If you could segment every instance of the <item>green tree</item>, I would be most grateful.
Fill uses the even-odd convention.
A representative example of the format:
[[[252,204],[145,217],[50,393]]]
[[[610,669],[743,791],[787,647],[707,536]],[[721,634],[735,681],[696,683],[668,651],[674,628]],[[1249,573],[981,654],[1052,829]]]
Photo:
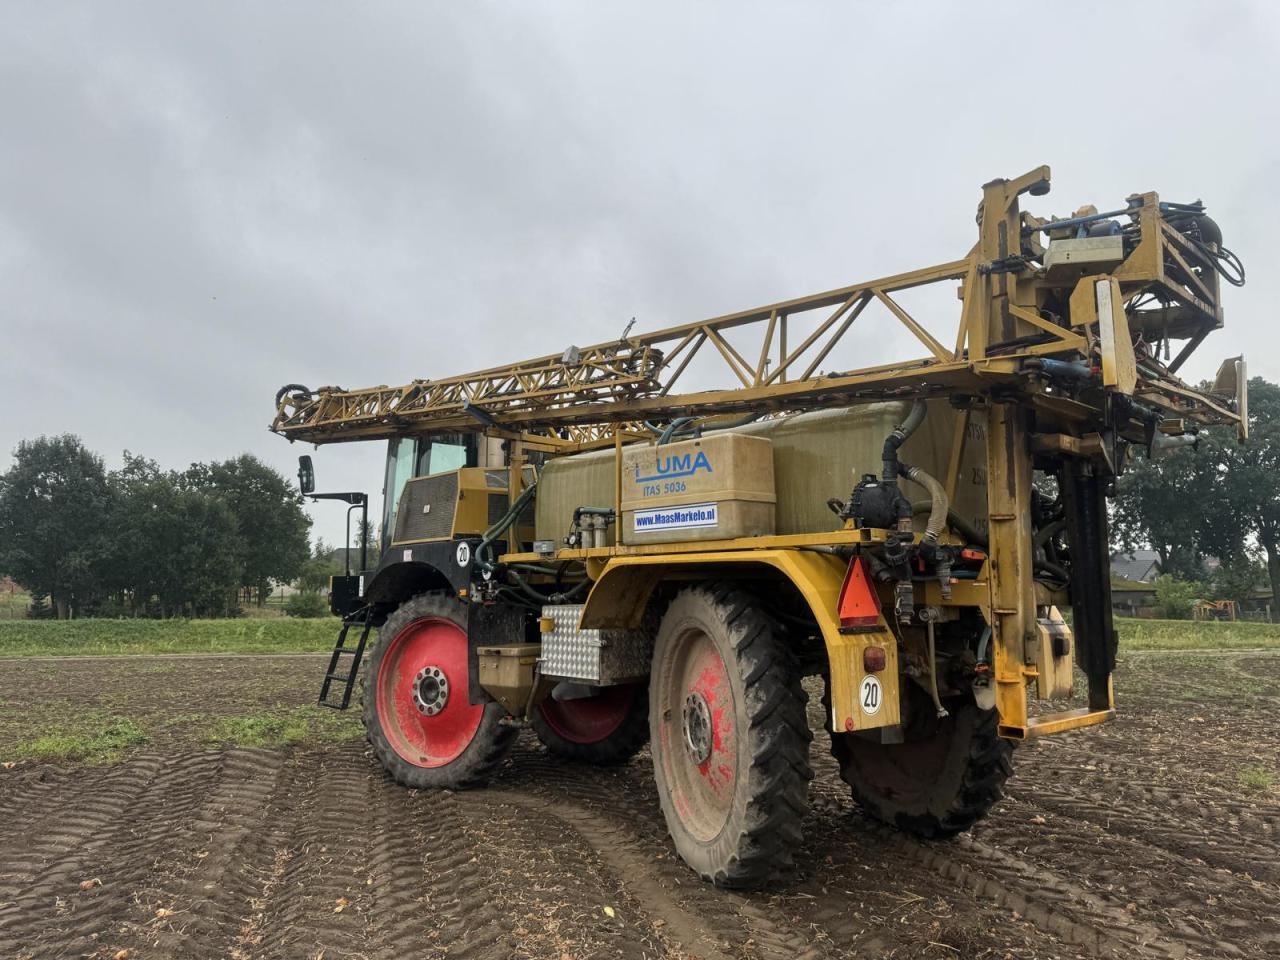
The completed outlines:
[[[112,509],[112,498],[102,460],[71,434],[20,442],[13,465],[0,479],[0,574],[8,574],[36,594],[48,594],[59,617],[65,618],[95,601],[102,594],[109,546],[106,528]]]
[[[342,564],[335,558],[333,548],[322,539],[317,539],[311,557],[303,564],[298,580],[298,587],[301,592],[318,594],[328,588],[330,577],[343,573]]]
[[[352,566],[356,567],[359,563],[360,548],[367,548],[367,561],[370,566],[375,566],[380,558],[380,544],[375,525],[372,521],[360,521],[355,552],[352,559]]]
[[[236,522],[240,543],[242,585],[256,590],[260,606],[268,594],[271,581],[288,582],[297,577],[308,558],[308,534],[310,520],[302,509],[303,499],[290,480],[251,455],[245,454],[222,463],[194,464],[184,473],[183,482],[189,487],[214,493],[228,506]]]
[[[1204,577],[1203,556],[1215,556],[1232,567],[1256,545],[1262,552],[1273,597],[1280,597],[1280,386],[1256,377],[1250,381],[1250,438],[1243,444],[1237,441],[1234,428],[1222,426],[1202,430],[1195,449],[1184,449],[1153,461],[1140,456],[1119,482],[1113,517],[1113,530],[1118,547],[1126,549],[1147,544],[1160,555],[1162,570],[1190,580]]]
[[[125,451],[123,455],[124,466],[108,476],[114,495],[114,508],[108,525],[112,547],[108,585],[134,615],[145,613],[148,605],[160,592],[160,584],[171,561],[163,530],[169,523],[169,512],[176,489],[171,476],[165,476],[155,462]]]
[[[154,601],[161,616],[224,616],[234,607],[234,594],[243,577],[239,527],[229,506],[214,492],[185,486],[180,475],[161,471],[155,462],[126,453],[124,468],[111,474],[116,506],[110,526],[115,547],[113,586],[131,600],[135,613],[144,611]]]
[[[1241,604],[1253,599],[1256,590],[1267,582],[1267,575],[1264,567],[1250,552],[1242,552],[1229,560],[1222,562],[1213,575],[1212,586],[1215,598],[1231,600]]]
[[[1202,540],[1207,492],[1213,474],[1214,456],[1198,444],[1196,449],[1183,448],[1161,457],[1151,458],[1138,454],[1118,482],[1112,514],[1112,533],[1115,546],[1127,552],[1145,546],[1155,551],[1159,557],[1161,571],[1189,580],[1197,580],[1204,576]]]
[[[242,537],[237,519],[228,504],[215,495],[203,491],[178,488],[173,507],[175,531],[180,533],[173,555],[177,569],[173,576],[164,582],[160,596],[170,609],[180,605],[192,616],[222,616],[234,610],[237,587],[243,582],[242,553]]]
[[[1198,582],[1182,580],[1169,574],[1162,574],[1155,579],[1156,607],[1162,618],[1169,619],[1189,619],[1196,600],[1203,598],[1205,594],[1204,586]]]
[[[1280,598],[1280,386],[1255,377],[1249,384],[1250,435],[1247,442],[1240,444],[1223,428],[1211,431],[1207,442],[1219,466],[1208,505],[1205,544],[1227,559],[1245,550],[1250,537],[1263,551],[1273,599]]]

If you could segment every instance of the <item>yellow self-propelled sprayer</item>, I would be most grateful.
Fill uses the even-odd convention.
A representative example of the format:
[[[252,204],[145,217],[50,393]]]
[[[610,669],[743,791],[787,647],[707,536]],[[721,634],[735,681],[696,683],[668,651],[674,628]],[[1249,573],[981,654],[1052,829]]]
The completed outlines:
[[[333,584],[332,603],[345,622],[322,685],[321,703],[346,708],[364,662],[363,716],[375,755],[408,788],[462,787],[484,779],[525,724],[556,754],[600,764],[626,761],[649,742],[663,810],[677,851],[702,877],[730,887],[763,883],[796,850],[811,776],[804,676],[822,677],[831,747],[856,800],[877,818],[926,837],[948,836],[971,827],[997,800],[1017,741],[1101,723],[1115,715],[1111,677],[1117,648],[1111,610],[1106,494],[1135,446],[1153,455],[1191,439],[1201,423],[1247,428],[1244,360],[1225,362],[1211,391],[1189,387],[1176,373],[1222,319],[1221,282],[1242,283],[1244,273],[1201,203],[1165,203],[1154,193],[1135,194],[1108,210],[1087,206],[1062,219],[1022,211],[1020,198],[1049,192],[1049,168],[984,185],[975,246],[953,262],[455,377],[358,390],[286,386],[276,398],[275,432],[308,443],[388,440],[380,557]],[[871,312],[906,329],[924,348],[920,358],[833,373],[834,349],[858,337]],[[959,285],[959,321],[944,341],[902,307],[900,292],[937,283]],[[724,375],[720,388],[681,393],[681,377],[697,355]],[[1029,713],[1028,698],[1063,700],[1073,695],[1073,663],[1085,677],[1078,707]],[[313,494],[307,457],[303,492]]]

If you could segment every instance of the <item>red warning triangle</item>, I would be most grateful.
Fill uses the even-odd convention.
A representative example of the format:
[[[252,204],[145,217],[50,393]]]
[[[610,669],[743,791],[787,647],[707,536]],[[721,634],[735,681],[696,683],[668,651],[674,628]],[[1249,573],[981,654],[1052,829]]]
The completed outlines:
[[[878,622],[880,611],[880,602],[871,582],[864,559],[860,555],[851,561],[841,589],[838,609],[841,627],[874,625]]]

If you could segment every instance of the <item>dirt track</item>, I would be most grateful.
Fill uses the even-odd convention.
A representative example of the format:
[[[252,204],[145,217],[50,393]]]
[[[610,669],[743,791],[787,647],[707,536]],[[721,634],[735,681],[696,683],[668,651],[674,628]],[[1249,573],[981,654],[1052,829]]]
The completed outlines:
[[[729,894],[702,885],[677,862],[666,839],[645,755],[619,771],[585,768],[554,760],[524,736],[499,780],[486,790],[444,795],[412,794],[385,781],[359,742],[279,751],[241,748],[212,751],[179,742],[149,748],[112,767],[74,769],[24,765],[0,774],[0,957],[172,957],[661,957],[1172,957],[1280,955],[1280,801],[1274,789],[1252,794],[1236,781],[1242,765],[1280,770],[1280,655],[1241,654],[1215,657],[1133,657],[1117,681],[1126,718],[1104,728],[1021,748],[1008,799],[969,837],[947,844],[921,844],[872,825],[848,802],[819,733],[813,755],[818,773],[797,872],[763,894]],[[7,667],[7,711],[72,688],[83,693],[102,664],[67,663]],[[197,700],[214,664],[164,664],[165,700],[178,688]],[[110,684],[115,703],[144,699],[160,678],[137,664]],[[281,682],[280,697],[309,698],[314,677],[300,670],[296,691]],[[236,660],[246,690],[262,688],[249,660]],[[225,697],[230,664],[218,664],[219,695]]]

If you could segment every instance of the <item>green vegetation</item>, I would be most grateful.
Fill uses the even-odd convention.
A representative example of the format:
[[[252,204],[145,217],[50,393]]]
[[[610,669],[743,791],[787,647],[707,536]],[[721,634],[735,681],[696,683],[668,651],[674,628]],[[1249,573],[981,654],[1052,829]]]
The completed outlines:
[[[1120,651],[1203,649],[1245,649],[1280,648],[1280,624],[1240,622],[1157,620],[1118,618],[1116,622]]]
[[[1237,777],[1239,784],[1248,790],[1260,792],[1268,790],[1274,785],[1274,776],[1269,770],[1256,766],[1245,766],[1238,772]]]
[[[315,618],[324,616],[328,611],[328,601],[318,593],[303,592],[289,596],[284,605],[284,611],[287,616],[297,618]]]
[[[1200,431],[1195,448],[1184,448],[1153,460],[1139,456],[1117,483],[1118,494],[1112,514],[1114,543],[1126,550],[1144,544],[1158,552],[1162,572],[1186,581],[1205,581],[1204,557],[1215,556],[1227,567],[1212,579],[1213,598],[1246,600],[1258,583],[1269,577],[1272,595],[1280,599],[1280,486],[1275,482],[1276,464],[1280,457],[1280,386],[1255,377],[1249,381],[1250,442],[1239,444],[1231,427],[1211,427]]]
[[[354,714],[344,714],[308,706],[285,711],[217,718],[209,732],[203,738],[205,742],[240,746],[273,747],[304,743],[341,742],[360,735],[359,722]]]
[[[32,598],[28,593],[20,591],[11,592],[0,590],[0,619],[25,619],[28,615],[28,611],[31,605]]]
[[[85,717],[73,728],[56,728],[18,746],[9,760],[61,761],[83,761],[93,765],[118,762],[124,749],[146,743],[149,738],[133,720],[126,718],[113,718]]]
[[[0,621],[0,656],[227,653],[322,652],[332,648],[338,628],[337,618],[327,617],[318,619],[279,618],[275,619],[199,620],[110,620],[34,621],[26,620]]]
[[[1183,620],[1190,619],[1196,601],[1208,595],[1204,585],[1198,582],[1179,579],[1170,574],[1162,574],[1155,579],[1156,611],[1164,619]]]
[[[310,522],[302,508],[303,499],[289,479],[248,454],[221,463],[194,463],[185,471],[165,471],[154,461],[125,452],[123,468],[108,472],[102,459],[72,434],[20,442],[10,467],[0,478],[0,577],[8,577],[49,601],[56,616],[225,616],[237,613],[237,593],[251,589],[262,603],[272,581],[288,582],[297,576],[308,556],[307,533]]]
[[[49,715],[15,718],[16,725],[4,731],[5,746],[0,747],[0,762],[17,762],[110,764],[118,762],[133,748],[148,745],[159,751],[174,743],[198,745],[213,749],[224,746],[277,748],[296,745],[344,742],[359,739],[363,733],[357,709],[342,713],[309,705],[261,709],[255,713],[222,715],[207,713],[169,715],[145,710],[135,716],[123,716],[92,710],[75,715],[70,723],[64,710],[54,722]]]

